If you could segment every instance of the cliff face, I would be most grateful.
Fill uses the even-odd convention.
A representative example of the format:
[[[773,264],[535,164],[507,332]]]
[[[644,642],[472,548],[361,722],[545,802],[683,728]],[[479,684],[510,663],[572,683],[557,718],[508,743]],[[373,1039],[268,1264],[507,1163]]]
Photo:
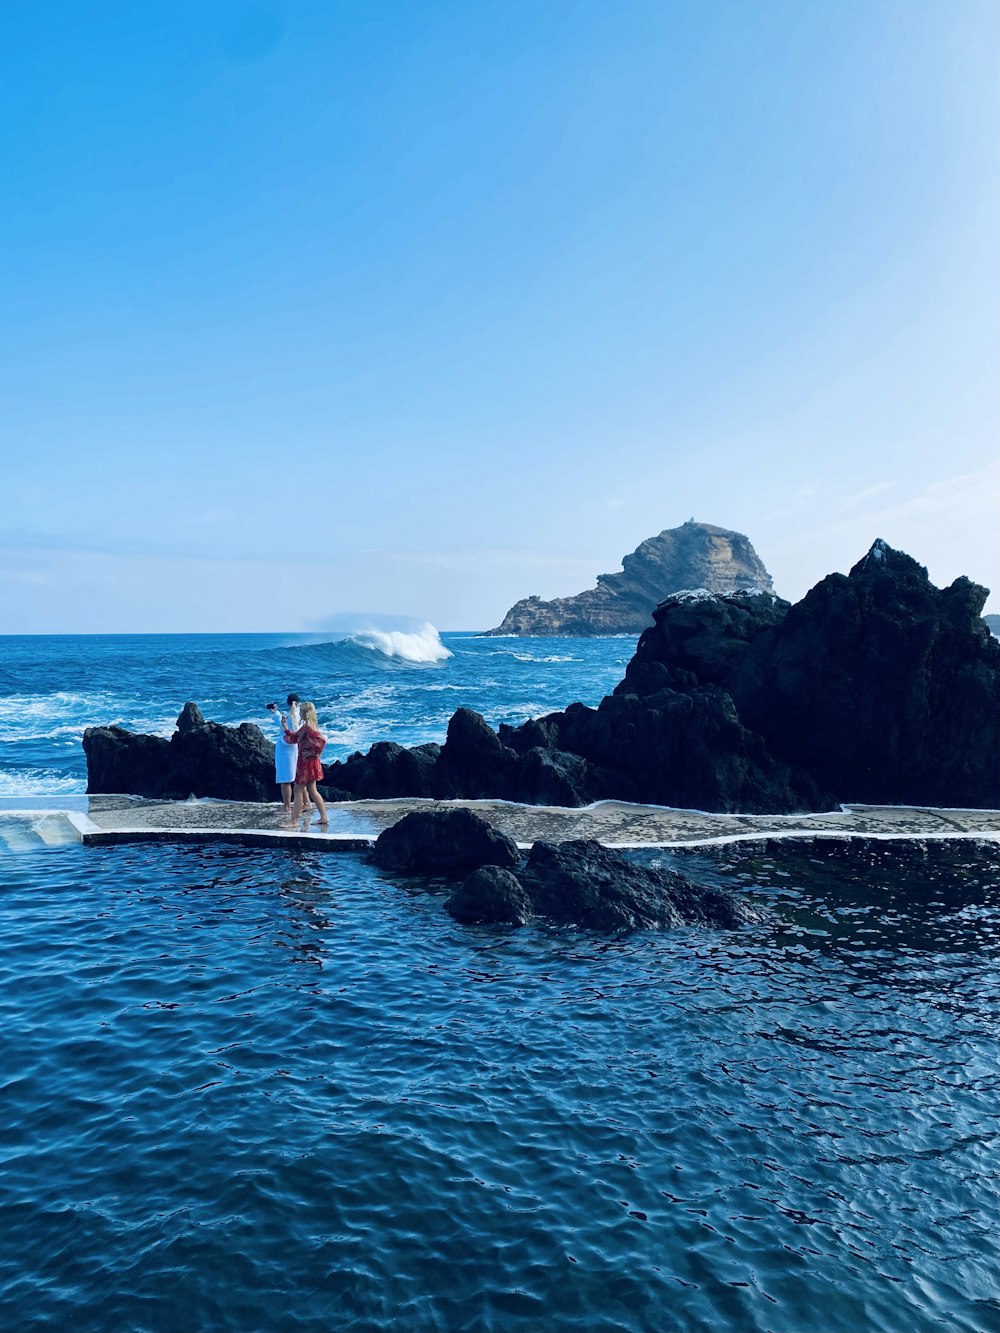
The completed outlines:
[[[621,573],[599,575],[596,587],[574,596],[544,602],[536,596],[523,599],[510,609],[499,627],[486,633],[497,635],[582,636],[640,633],[652,623],[652,611],[660,601],[672,593],[686,589],[703,589],[720,595],[750,589],[772,592],[772,579],[748,539],[743,534],[691,520],[677,528],[667,530],[642,542],[634,552],[624,557]]]

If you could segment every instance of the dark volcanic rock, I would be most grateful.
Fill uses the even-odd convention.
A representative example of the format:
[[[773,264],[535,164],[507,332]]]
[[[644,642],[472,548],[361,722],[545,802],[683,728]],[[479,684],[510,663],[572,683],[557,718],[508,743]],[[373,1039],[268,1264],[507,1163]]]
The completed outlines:
[[[591,803],[596,785],[591,768],[582,756],[557,749],[535,747],[528,750],[519,760],[516,800],[523,803],[546,806],[577,807]]]
[[[578,754],[588,762],[587,780],[577,785],[592,798],[607,797],[714,811],[768,810],[774,812],[830,807],[836,802],[805,773],[773,758],[760,735],[748,729],[723,685],[750,647],[782,623],[790,604],[765,593],[738,592],[732,595],[678,594],[666,599],[654,611],[654,624],[643,633],[621,684],[593,710],[580,705],[501,733],[508,746],[521,749],[521,737]]]
[[[269,801],[275,799],[274,744],[266,739],[256,725],[244,722],[234,729],[212,721],[175,732],[169,742],[171,750],[171,784],[178,794],[242,801]]]
[[[748,900],[717,888],[698,885],[676,872],[663,869],[654,870],[633,864],[620,853],[588,839],[557,843],[535,842],[519,877],[536,913],[560,922],[604,930],[671,927],[687,924],[732,927],[763,919],[764,913]]]
[[[158,736],[136,734],[118,726],[86,728],[83,737],[83,747],[87,758],[88,776],[87,792],[95,794],[130,794],[150,797],[177,796],[170,786],[170,742]]]
[[[488,865],[468,876],[444,906],[459,921],[523,924],[533,916],[542,916],[559,923],[609,931],[664,928],[692,924],[713,927],[732,928],[765,919],[765,911],[745,897],[713,886],[700,886],[675,871],[645,868],[595,841],[579,840],[557,843],[535,842],[520,873]]]
[[[381,833],[372,850],[372,861],[381,868],[404,874],[438,876],[456,879],[486,865],[508,868],[518,863],[519,855],[516,845],[508,836],[495,829],[483,818],[466,809],[413,811]]]
[[[440,752],[433,779],[434,794],[441,799],[459,798],[472,799],[491,797],[511,798],[517,787],[518,756],[501,743],[497,735],[486,723],[481,715],[468,708],[458,708],[449,722],[446,741]]]
[[[598,575],[597,587],[570,597],[544,602],[535,595],[519,602],[509,610],[501,625],[489,634],[583,636],[639,633],[649,624],[653,609],[666,595],[682,589],[704,589],[717,594],[752,588],[771,591],[772,579],[747,538],[743,534],[691,520],[677,528],[665,530],[641,543],[632,554],[624,556],[622,572]]]
[[[770,755],[762,738],[744,725],[728,693],[716,686],[699,686],[685,692],[665,689],[651,696],[617,695],[607,696],[589,718],[578,715],[562,734],[562,744],[606,770],[628,775],[630,799],[646,803],[725,812],[756,810],[788,812],[805,808],[829,808],[833,800],[823,797],[805,773],[796,772]],[[621,798],[618,791],[607,793]]]
[[[187,701],[183,707],[176,721],[177,732],[185,733],[206,726],[206,721],[198,705],[191,701]]]
[[[445,904],[446,910],[459,921],[470,923],[486,922],[524,925],[534,913],[531,901],[522,883],[512,871],[498,866],[489,865],[476,870],[469,875]]]
[[[725,683],[746,725],[763,736],[772,755],[807,771],[840,801],[996,808],[1000,803],[1000,648],[980,617],[988,591],[963,577],[944,590],[932,586],[922,565],[878,540],[848,576],[830,574],[793,607],[774,630],[755,641]]]
[[[942,591],[931,585],[922,566],[879,540],[848,576],[830,575],[793,607],[771,596],[670,597],[658,606],[619,687],[594,710],[579,705],[500,733],[505,744],[519,752],[541,743],[587,760],[587,790],[618,796],[611,773],[627,779],[636,800],[721,811],[777,811],[830,808],[840,801],[996,808],[1000,803],[1000,647],[979,616],[987,591],[963,578]]]
[[[254,724],[244,723],[235,729],[204,720],[197,705],[188,702],[180,714],[177,729],[169,741],[158,737],[137,735],[119,727],[90,727],[84,732],[83,745],[88,760],[88,793],[123,793],[164,799],[185,799],[190,795],[249,801],[269,801],[275,799],[274,747]]]
[[[791,604],[768,593],[739,592],[717,597],[702,593],[680,593],[664,599],[653,612],[654,624],[643,632],[623,679],[615,689],[615,695],[651,695],[665,688],[684,689],[699,685],[724,685],[750,644],[783,621]]]
[[[325,765],[325,777],[321,790],[331,799],[383,799],[399,797],[431,797],[434,793],[434,770],[441,748],[434,743],[407,749],[393,742],[376,742],[365,755],[356,752],[348,760]]]

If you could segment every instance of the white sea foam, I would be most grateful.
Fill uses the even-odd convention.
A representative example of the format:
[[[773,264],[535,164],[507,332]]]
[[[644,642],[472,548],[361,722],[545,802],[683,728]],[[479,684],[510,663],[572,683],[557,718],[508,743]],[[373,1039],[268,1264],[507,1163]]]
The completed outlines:
[[[138,732],[169,737],[175,729],[175,716],[146,714],[126,715],[122,710],[122,699],[108,692],[81,694],[59,691],[44,695],[13,695],[0,698],[0,743],[11,742],[51,741],[65,745],[75,745],[79,743],[86,728],[93,725],[121,725]]]
[[[351,640],[359,645],[380,653],[387,657],[418,663],[428,663],[441,662],[452,656],[451,651],[445,647],[436,628],[427,621],[414,628],[386,630],[373,627],[360,630],[350,636]]]
[[[579,662],[584,659],[575,656],[555,654],[542,655],[516,651],[508,648],[491,650],[481,655],[484,656],[501,656],[523,662],[548,663],[556,663]]]
[[[81,737],[87,722],[83,721],[116,706],[111,696],[103,693],[81,694],[60,691],[44,695],[12,695],[0,698],[0,742]]]
[[[0,798],[28,796],[60,796],[81,793],[87,788],[85,778],[62,774],[54,770],[39,768],[24,768],[15,770],[0,770]]]

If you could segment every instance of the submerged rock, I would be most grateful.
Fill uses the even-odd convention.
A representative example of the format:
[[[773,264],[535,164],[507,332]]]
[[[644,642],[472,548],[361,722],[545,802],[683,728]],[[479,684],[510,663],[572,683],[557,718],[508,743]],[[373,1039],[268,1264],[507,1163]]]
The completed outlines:
[[[482,867],[472,872],[446,902],[445,907],[454,918],[465,923],[503,923],[524,925],[535,913],[531,899],[520,879],[511,870],[492,865]]]
[[[508,612],[500,626],[488,633],[494,635],[548,635],[585,636],[641,633],[649,623],[654,608],[665,596],[682,589],[704,589],[712,593],[726,593],[748,588],[771,591],[773,580],[745,535],[691,520],[679,527],[666,530],[642,542],[636,550],[622,559],[622,572],[598,575],[597,587],[573,596],[544,602],[535,595],[518,602]]]
[[[488,867],[469,876],[446,903],[446,909],[459,921],[523,924],[534,915],[559,923],[606,931],[667,928],[693,924],[711,927],[732,928],[765,919],[766,913],[745,897],[716,887],[699,885],[675,871],[638,866],[618,852],[590,839],[555,843],[536,841],[523,867],[517,873]]]
[[[502,923],[522,925],[534,917],[600,930],[657,929],[689,924],[729,928],[763,919],[764,913],[744,897],[712,886],[700,886],[675,871],[637,866],[620,853],[591,840],[534,843],[522,868],[516,844],[481,817],[465,808],[410,812],[379,836],[372,852],[372,862],[382,869],[401,874],[463,880],[444,904],[450,915],[465,923]]]
[[[718,888],[699,885],[674,870],[648,868],[631,863],[622,853],[591,840],[575,840],[559,843],[535,842],[519,877],[536,912],[558,922],[605,930],[671,927],[690,924],[729,928],[764,919],[765,914],[747,899]]]

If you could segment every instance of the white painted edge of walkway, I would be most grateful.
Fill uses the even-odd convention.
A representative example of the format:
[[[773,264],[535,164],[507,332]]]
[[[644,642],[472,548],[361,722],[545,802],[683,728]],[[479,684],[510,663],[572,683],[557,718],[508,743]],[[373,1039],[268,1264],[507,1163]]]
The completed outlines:
[[[317,845],[332,843],[374,844],[377,834],[342,832],[321,832],[317,830],[273,829],[235,827],[231,828],[219,827],[204,828],[194,827],[120,826],[109,830],[87,819],[89,827],[81,831],[89,841],[98,838],[112,844],[117,839],[150,837],[162,839],[175,838],[179,840],[207,840],[229,838],[246,838],[281,841],[309,839]]]
[[[73,811],[60,812],[76,830],[82,840],[88,834],[100,832],[100,827],[85,813]]]
[[[611,850],[652,850],[729,844],[739,842],[783,841],[824,839],[844,841],[864,839],[883,841],[935,841],[971,840],[1000,843],[1000,832],[959,830],[878,832],[861,830],[760,830],[752,832],[715,835],[709,837],[646,841],[618,841],[594,839]],[[80,840],[111,845],[133,840],[207,842],[226,839],[280,843],[290,840],[320,848],[333,844],[350,845],[349,849],[374,846],[377,835],[369,834],[235,828],[166,828],[139,826],[111,830],[92,825]],[[544,839],[514,842],[519,851],[529,852],[535,841],[551,841]]]
[[[621,850],[702,846],[747,841],[811,839],[833,839],[843,841],[860,839],[890,841],[949,841],[957,839],[1000,842],[1000,832],[957,830],[936,832],[922,831],[879,832],[860,830],[811,830],[807,829],[786,831],[761,829],[755,832],[725,834],[702,838],[672,840],[668,842],[625,842],[601,840],[603,846]],[[532,844],[516,844],[527,849]]]

